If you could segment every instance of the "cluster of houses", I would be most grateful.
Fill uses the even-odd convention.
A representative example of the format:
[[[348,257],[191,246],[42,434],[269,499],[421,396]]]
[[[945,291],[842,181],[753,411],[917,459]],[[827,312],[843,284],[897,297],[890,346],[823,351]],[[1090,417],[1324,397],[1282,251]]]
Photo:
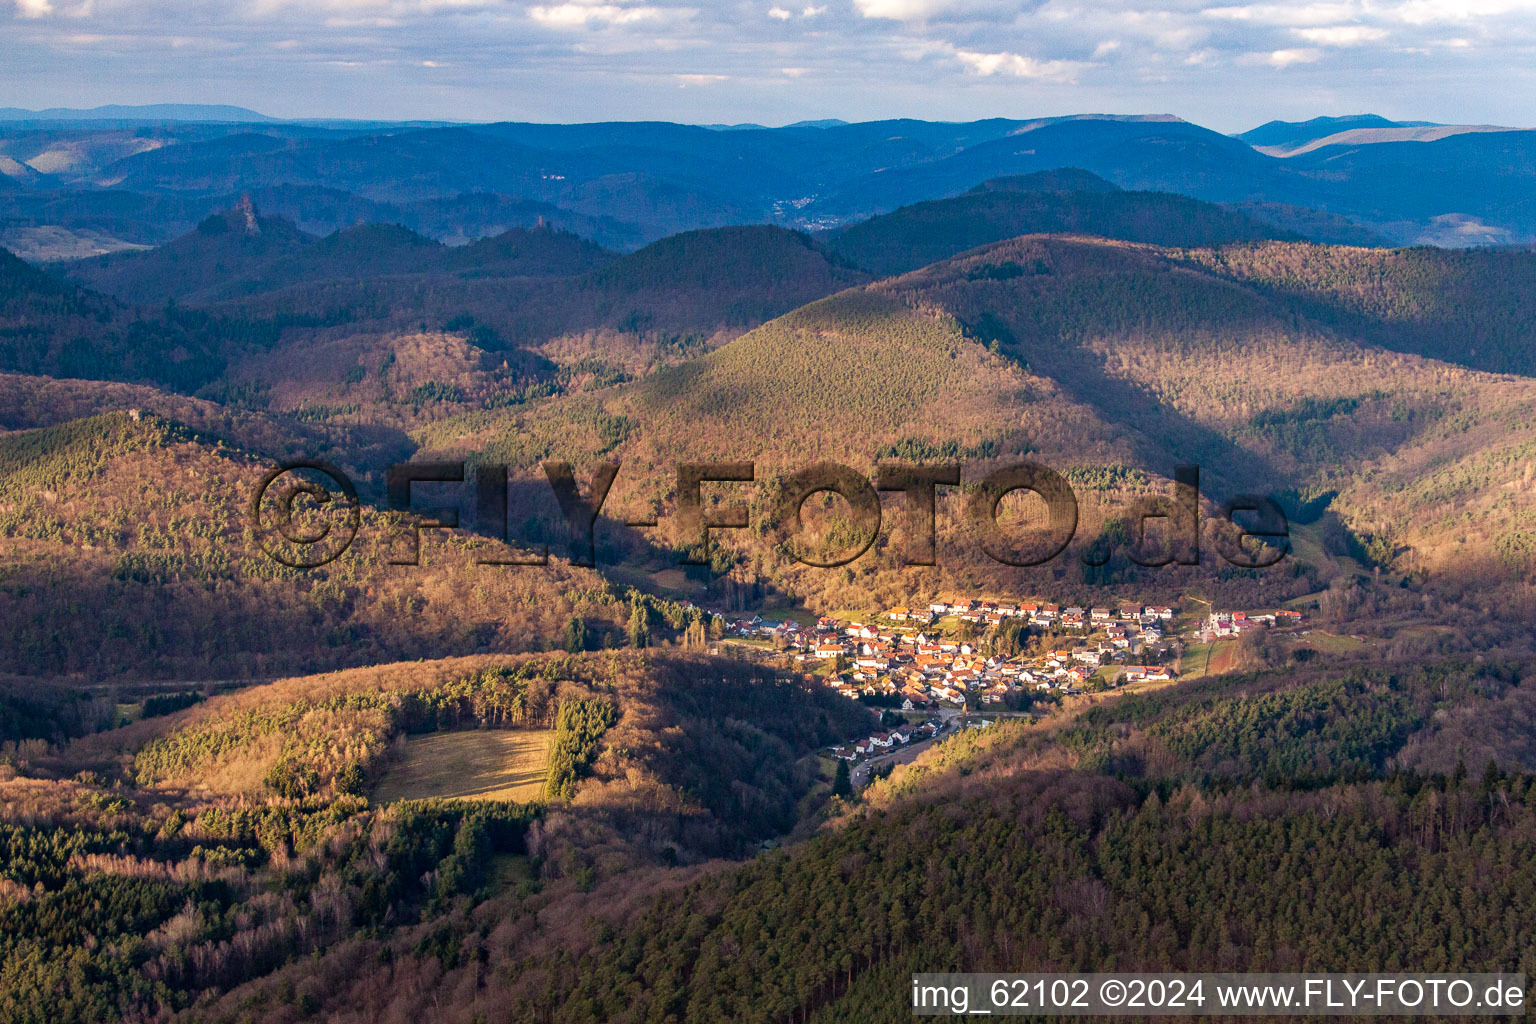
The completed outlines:
[[[879,732],[849,745],[831,747],[832,756],[851,761],[873,756],[896,747],[931,738],[936,734],[940,727],[938,722],[930,721],[919,725],[904,724],[885,732]]]
[[[803,661],[837,661],[838,670],[828,675],[829,683],[851,697],[874,695],[899,700],[902,709],[965,704],[969,695],[981,706],[1001,702],[1011,693],[1034,691],[1078,692],[1102,667],[1125,667],[1115,680],[1170,679],[1172,670],[1155,664],[1132,664],[1132,659],[1159,661],[1172,651],[1166,637],[1175,609],[1165,606],[1134,606],[1091,608],[1040,603],[936,601],[921,609],[895,608],[870,624],[822,618],[792,655]],[[1083,638],[1028,656],[1001,657],[984,653],[977,643],[956,638],[935,626],[944,615],[986,629],[1012,620],[1060,635],[1080,634]]]
[[[1123,605],[1118,608],[1063,606],[1051,603],[1016,603],[975,600],[955,602],[936,600],[923,609],[894,609],[885,616],[894,621],[926,625],[944,616],[953,616],[966,623],[983,626],[996,626],[1011,620],[1023,621],[1039,627],[1083,631],[1116,621],[1131,623],[1169,622],[1175,616],[1172,606],[1141,606]]]
[[[873,697],[902,710],[998,704],[1017,693],[1078,694],[1097,675],[1102,685],[1173,679],[1175,671],[1165,664],[1175,653],[1175,607],[1163,605],[1080,606],[1038,602],[976,600],[933,601],[925,607],[894,608],[867,623],[823,617],[809,628],[793,621],[770,621],[757,615],[725,622],[726,636],[772,642],[774,647],[798,661],[823,667],[828,684],[851,698]],[[1260,626],[1295,624],[1301,613],[1284,610],[1272,612],[1213,612],[1194,629],[1197,640],[1235,636]],[[985,653],[980,642],[956,636],[986,632],[1006,623],[1026,625],[1054,639],[1031,653],[1007,657]],[[957,622],[972,628],[954,628]]]
[[[1292,610],[1280,610],[1273,612],[1246,613],[1241,611],[1227,612],[1218,612],[1213,609],[1197,630],[1197,638],[1203,642],[1210,642],[1220,638],[1237,636],[1252,630],[1280,625],[1294,625],[1300,622],[1302,613]]]

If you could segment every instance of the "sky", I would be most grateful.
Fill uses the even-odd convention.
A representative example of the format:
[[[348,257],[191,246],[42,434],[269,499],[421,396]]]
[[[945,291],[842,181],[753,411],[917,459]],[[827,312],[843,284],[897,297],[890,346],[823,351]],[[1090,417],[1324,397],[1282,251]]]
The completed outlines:
[[[556,121],[659,119],[685,122],[781,124],[811,118],[871,119],[901,116],[945,120],[1083,113],[1171,113],[1222,131],[1240,131],[1265,121],[1370,112],[1396,119],[1531,126],[1536,83],[1536,0],[1334,0],[1270,3],[1187,0],[1042,0],[797,0],[707,3],[690,0],[33,0],[0,0],[0,106],[41,107],[170,102],[237,104],[279,117]]]

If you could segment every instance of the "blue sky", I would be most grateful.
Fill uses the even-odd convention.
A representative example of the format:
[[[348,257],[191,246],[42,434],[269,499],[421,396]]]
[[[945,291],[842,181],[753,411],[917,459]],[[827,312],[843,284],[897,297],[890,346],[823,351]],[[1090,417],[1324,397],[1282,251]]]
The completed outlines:
[[[1003,2],[999,0],[817,0],[705,3],[676,0],[4,0],[0,0],[0,106],[91,106],[105,103],[210,102],[241,104],[273,115],[555,121],[655,118],[681,121],[781,123],[820,116],[855,120],[899,116],[954,120],[1083,112],[1173,113],[1226,132],[1270,120],[1373,111],[1395,118],[1528,126],[1536,82],[1536,0],[1386,0],[1298,3],[1162,0]]]

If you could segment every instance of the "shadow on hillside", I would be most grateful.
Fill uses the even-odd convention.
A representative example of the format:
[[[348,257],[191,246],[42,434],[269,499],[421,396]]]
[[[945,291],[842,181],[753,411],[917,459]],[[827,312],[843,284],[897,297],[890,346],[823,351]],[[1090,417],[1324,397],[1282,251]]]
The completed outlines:
[[[1035,371],[1058,380],[1072,382],[1071,396],[1089,406],[1104,422],[1126,428],[1126,436],[1143,466],[1163,476],[1171,476],[1176,464],[1194,464],[1201,468],[1203,494],[1221,499],[1240,492],[1270,493],[1290,483],[1268,460],[1162,403],[1151,389],[1106,371],[1101,356],[1075,345],[1039,346],[1026,352],[1016,341],[1009,348],[1016,359],[1026,360]],[[1217,485],[1220,491],[1213,493],[1211,485]]]
[[[1528,300],[1536,281],[1536,255],[1528,251],[1441,250],[1424,247],[1368,256],[1377,266],[1363,268],[1349,265],[1347,256],[1339,256],[1339,294],[1330,294],[1328,278],[1314,283],[1281,277],[1293,268],[1278,260],[1248,268],[1195,264],[1198,269],[1252,290],[1288,312],[1328,329],[1393,352],[1435,359],[1485,372],[1536,376],[1536,351],[1529,342],[1536,329],[1536,314]],[[1377,291],[1366,297],[1348,285],[1365,269],[1378,279]],[[1399,292],[1392,307],[1373,313],[1365,304],[1393,298],[1394,289]]]

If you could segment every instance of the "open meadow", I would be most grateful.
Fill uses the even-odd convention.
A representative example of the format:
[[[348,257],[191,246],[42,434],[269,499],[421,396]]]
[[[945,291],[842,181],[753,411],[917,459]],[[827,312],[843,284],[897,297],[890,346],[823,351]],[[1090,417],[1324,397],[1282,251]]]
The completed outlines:
[[[405,756],[386,771],[372,796],[375,802],[382,804],[411,799],[445,798],[529,802],[542,799],[554,730],[478,730],[434,734],[406,739]]]

